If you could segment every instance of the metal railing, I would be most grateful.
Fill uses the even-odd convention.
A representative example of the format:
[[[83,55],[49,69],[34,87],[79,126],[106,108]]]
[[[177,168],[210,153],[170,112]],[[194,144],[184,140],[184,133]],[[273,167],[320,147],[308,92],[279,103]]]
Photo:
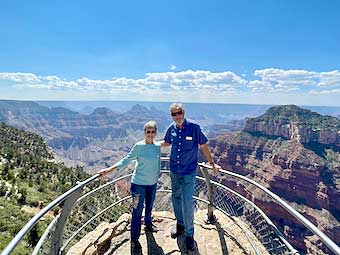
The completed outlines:
[[[28,232],[37,224],[39,220],[54,208],[64,202],[67,205],[71,204],[68,202],[74,201],[76,196],[80,197],[79,196],[85,185],[90,183],[99,177],[99,175],[95,175],[78,184],[66,192],[61,195],[49,204],[44,208],[29,221],[17,234],[6,247],[1,254],[2,255],[10,254],[13,250]],[[63,217],[58,216],[57,222],[62,222],[63,218],[67,217],[67,211],[69,212],[70,208],[68,206],[64,206],[62,211],[64,212]]]
[[[67,192],[61,195],[31,219],[19,232],[3,251],[1,255],[6,255],[11,253],[30,229],[34,227],[43,216],[57,206],[62,207],[61,213],[52,221],[39,241],[34,250],[33,254],[65,254],[69,248],[82,238],[85,234],[92,230],[99,224],[104,221],[108,222],[116,220],[122,213],[128,211],[130,196],[128,186],[131,175],[125,175],[110,182],[99,186],[92,185],[100,175],[95,175],[78,184]],[[194,197],[197,208],[207,208],[207,223],[213,223],[217,220],[214,214],[214,210],[218,210],[236,222],[246,222],[251,228],[251,232],[240,225],[249,244],[255,254],[261,254],[249,235],[255,235],[270,254],[298,254],[297,250],[293,248],[286,238],[262,210],[254,203],[238,192],[221,183],[222,181],[211,180],[208,173],[210,166],[200,162],[199,167],[204,177],[197,176]],[[274,202],[281,206],[321,240],[323,244],[336,254],[340,255],[340,248],[329,238],[304,217],[279,197],[261,185],[241,175],[223,170],[219,170],[223,175],[234,179],[234,182],[242,181],[248,185],[252,185],[267,195]],[[173,210],[169,206],[171,189],[170,180],[168,171],[163,170],[158,186],[155,210]],[[168,169],[167,161],[163,159],[164,169]],[[122,184],[126,188],[116,188]],[[89,183],[95,188],[89,189]]]
[[[300,222],[308,229],[313,233],[331,250],[336,254],[340,254],[340,248],[327,236],[321,231],[312,223],[306,218],[303,216],[286,202],[278,196],[263,186],[252,180],[239,174],[224,170],[220,170],[220,172],[237,178],[247,182],[255,186],[259,189],[261,190],[271,197],[274,201],[285,209],[292,216]],[[201,163],[199,165],[205,168],[211,168],[211,166]]]

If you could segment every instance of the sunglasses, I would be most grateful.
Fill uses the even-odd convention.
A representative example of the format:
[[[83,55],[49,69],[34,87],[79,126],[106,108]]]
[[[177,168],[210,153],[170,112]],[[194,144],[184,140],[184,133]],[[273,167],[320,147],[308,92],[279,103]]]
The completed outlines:
[[[145,133],[150,134],[150,133],[153,134],[155,133],[154,129],[153,131],[149,130],[146,131],[145,132]]]
[[[183,113],[182,109],[181,111],[175,112],[171,112],[171,116],[173,116],[182,115]]]

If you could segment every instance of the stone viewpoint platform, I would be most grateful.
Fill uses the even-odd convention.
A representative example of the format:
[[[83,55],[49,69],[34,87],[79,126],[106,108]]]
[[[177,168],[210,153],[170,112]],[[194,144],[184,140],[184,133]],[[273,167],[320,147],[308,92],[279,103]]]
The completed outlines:
[[[67,255],[105,255],[122,254],[120,255],[135,254],[162,255],[167,254],[176,255],[180,254],[184,255],[188,254],[185,248],[185,237],[181,236],[177,239],[170,238],[170,228],[176,222],[173,214],[167,211],[153,212],[153,220],[159,229],[158,233],[153,233],[145,232],[142,226],[142,232],[139,240],[142,246],[142,251],[138,253],[131,253],[129,240],[130,234],[130,214],[123,214],[116,222],[110,223],[103,222],[94,230],[90,232],[85,236],[68,251]],[[218,211],[214,212],[217,218],[217,222],[213,224],[206,224],[204,220],[206,214],[206,210],[198,210],[195,214],[195,232],[196,250],[194,254],[206,255],[219,254],[231,254],[235,255],[244,254],[251,254],[253,250],[251,243],[247,240],[251,239],[252,243],[261,254],[269,254],[266,250],[253,234],[247,225],[233,217],[228,217]]]

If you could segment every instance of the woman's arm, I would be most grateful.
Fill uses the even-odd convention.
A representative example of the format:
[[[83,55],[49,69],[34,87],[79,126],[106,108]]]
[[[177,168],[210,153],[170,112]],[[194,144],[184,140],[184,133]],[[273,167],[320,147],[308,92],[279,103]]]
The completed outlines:
[[[98,174],[104,175],[109,173],[110,172],[117,170],[118,167],[114,165],[113,166],[106,168],[100,170],[95,173]]]
[[[134,145],[128,154],[123,158],[119,161],[114,164],[113,166],[99,170],[99,171],[95,173],[98,174],[104,175],[112,171],[118,170],[123,167],[127,165],[133,160],[137,158],[136,149],[136,145]]]

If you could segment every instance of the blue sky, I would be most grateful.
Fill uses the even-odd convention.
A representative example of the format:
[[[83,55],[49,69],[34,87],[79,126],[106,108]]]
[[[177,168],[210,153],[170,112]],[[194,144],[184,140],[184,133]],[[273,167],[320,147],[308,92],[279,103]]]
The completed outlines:
[[[309,105],[340,105],[340,5],[340,1],[291,1],[287,0],[255,1],[72,1],[5,1],[0,2],[0,98],[4,99],[109,100],[139,100],[172,101],[176,99],[187,102],[262,103],[280,104],[291,103]]]

